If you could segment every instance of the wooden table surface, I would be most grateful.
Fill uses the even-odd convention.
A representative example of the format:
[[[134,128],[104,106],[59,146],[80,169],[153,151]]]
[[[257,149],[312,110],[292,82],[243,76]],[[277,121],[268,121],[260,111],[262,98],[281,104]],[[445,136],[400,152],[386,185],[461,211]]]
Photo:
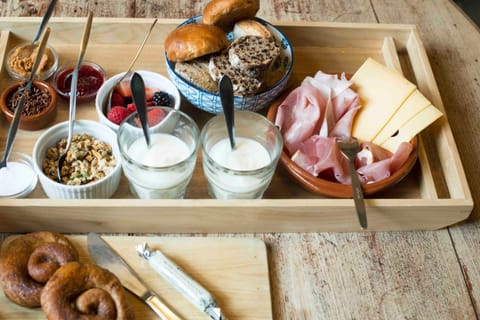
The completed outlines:
[[[245,234],[232,236],[261,238],[268,244],[274,319],[478,319],[480,304],[480,234],[479,209],[475,207],[469,221],[441,230],[424,232],[394,232],[279,234]],[[274,21],[320,21],[416,24],[425,45],[469,182],[475,203],[480,199],[480,167],[478,163],[480,151],[480,125],[480,31],[450,0],[261,0],[260,17]],[[200,13],[208,0],[151,0],[145,1],[123,0],[88,1],[84,0],[62,0],[57,5],[54,16],[85,16],[88,10],[93,10],[96,16],[117,17],[142,17],[185,18]],[[49,1],[1,0],[0,5],[0,16],[42,16]]]

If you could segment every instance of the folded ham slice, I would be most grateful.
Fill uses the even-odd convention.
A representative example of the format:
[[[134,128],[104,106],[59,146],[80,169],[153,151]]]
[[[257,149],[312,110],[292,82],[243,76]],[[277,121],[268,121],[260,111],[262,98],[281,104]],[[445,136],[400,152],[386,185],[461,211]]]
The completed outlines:
[[[351,184],[347,159],[342,154],[336,143],[336,137],[350,137],[353,122],[356,114],[360,107],[360,100],[358,94],[350,88],[352,83],[343,74],[339,76],[328,74],[318,71],[314,77],[306,77],[300,86],[291,92],[278,108],[275,123],[280,129],[284,139],[285,147],[294,162],[314,176],[330,176],[339,183]],[[364,142],[361,146],[361,151],[357,157],[356,162],[357,172],[362,183],[374,182],[388,177],[404,163],[412,150],[412,146],[408,143],[403,144],[393,155],[388,151],[370,142]]]

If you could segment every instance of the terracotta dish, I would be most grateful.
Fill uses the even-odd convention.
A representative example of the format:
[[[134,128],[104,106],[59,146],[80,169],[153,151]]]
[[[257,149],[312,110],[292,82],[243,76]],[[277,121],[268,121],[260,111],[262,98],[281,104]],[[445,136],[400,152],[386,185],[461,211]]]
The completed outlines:
[[[51,123],[52,123],[56,116],[57,110],[56,106],[57,104],[57,95],[53,87],[46,82],[38,80],[33,81],[33,86],[34,86],[43,91],[48,91],[51,98],[47,106],[39,112],[27,116],[23,115],[20,120],[19,128],[25,130],[38,130],[44,128]],[[3,91],[0,97],[0,108],[6,119],[11,122],[14,116],[14,112],[8,108],[7,101],[10,95],[18,89],[18,87],[24,83],[23,81],[12,84]]]
[[[284,148],[280,157],[280,163],[284,166],[291,177],[301,186],[308,191],[321,195],[339,198],[352,198],[352,189],[350,184],[344,184],[316,177],[312,175],[293,162]],[[404,178],[412,170],[417,158],[417,149],[418,139],[416,136],[411,142],[414,148],[407,160],[400,169],[395,172],[389,177],[380,181],[362,185],[364,195],[370,195],[385,189],[395,184]],[[268,111],[267,118],[274,123],[278,107],[295,87],[290,87],[280,96],[273,102]]]

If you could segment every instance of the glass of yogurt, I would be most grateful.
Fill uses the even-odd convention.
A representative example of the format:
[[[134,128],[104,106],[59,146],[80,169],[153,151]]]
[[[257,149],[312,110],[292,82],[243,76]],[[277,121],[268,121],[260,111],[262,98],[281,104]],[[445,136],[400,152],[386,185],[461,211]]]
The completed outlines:
[[[149,130],[151,139],[150,147],[148,147],[141,127],[140,121],[136,112],[128,116],[120,125],[117,135],[117,139],[122,158],[122,166],[124,173],[128,180],[130,190],[136,197],[144,199],[163,198],[175,199],[184,197],[188,185],[191,179],[196,161],[199,139],[199,130],[197,125],[189,116],[182,112],[168,107],[154,107],[148,109]]]
[[[277,127],[265,117],[252,111],[235,111],[235,125],[236,147],[232,151],[224,117],[221,113],[209,120],[203,128],[201,133],[202,155],[203,170],[208,182],[208,189],[211,197],[219,199],[261,199],[270,183],[283,147],[282,137]]]

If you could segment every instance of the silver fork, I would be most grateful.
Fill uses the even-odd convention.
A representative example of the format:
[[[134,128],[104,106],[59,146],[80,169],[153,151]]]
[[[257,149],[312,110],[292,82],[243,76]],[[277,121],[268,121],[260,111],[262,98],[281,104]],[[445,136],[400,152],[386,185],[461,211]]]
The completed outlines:
[[[349,161],[349,168],[351,179],[353,197],[356,209],[359,222],[362,229],[367,229],[367,214],[363,194],[362,187],[356,172],[354,161],[359,148],[359,144],[357,138],[346,138],[342,139],[337,139],[337,143],[342,153]]]

